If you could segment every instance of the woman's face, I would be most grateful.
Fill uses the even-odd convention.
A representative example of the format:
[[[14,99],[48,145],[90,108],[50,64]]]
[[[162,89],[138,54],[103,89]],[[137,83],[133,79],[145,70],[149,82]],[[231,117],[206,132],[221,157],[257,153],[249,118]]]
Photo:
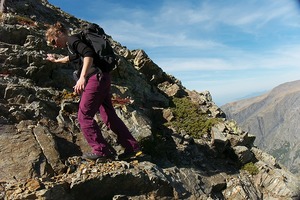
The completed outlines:
[[[52,36],[48,38],[48,44],[57,48],[62,48],[66,46],[66,37],[63,33],[59,32],[57,36]]]

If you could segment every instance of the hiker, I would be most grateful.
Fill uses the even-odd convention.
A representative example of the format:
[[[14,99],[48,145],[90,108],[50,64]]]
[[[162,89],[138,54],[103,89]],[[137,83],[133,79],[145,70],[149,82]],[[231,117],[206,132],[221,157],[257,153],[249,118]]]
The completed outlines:
[[[112,148],[103,137],[100,129],[94,118],[94,116],[98,110],[103,121],[117,136],[117,140],[125,149],[123,154],[119,155],[120,159],[124,158],[129,158],[141,153],[138,143],[129,131],[125,124],[117,115],[112,104],[110,91],[111,85],[111,78],[109,72],[104,69],[99,70],[101,66],[98,56],[91,47],[88,46],[83,40],[80,34],[69,35],[67,29],[59,22],[51,26],[46,32],[47,43],[57,48],[68,48],[68,56],[57,59],[51,54],[47,54],[47,60],[56,63],[78,62],[78,59],[82,61],[78,76],[78,79],[74,87],[74,91],[81,96],[78,112],[78,119],[81,130],[93,152],[83,153],[83,159],[96,160],[100,162],[104,162],[108,159],[112,159],[114,155],[111,151]]]

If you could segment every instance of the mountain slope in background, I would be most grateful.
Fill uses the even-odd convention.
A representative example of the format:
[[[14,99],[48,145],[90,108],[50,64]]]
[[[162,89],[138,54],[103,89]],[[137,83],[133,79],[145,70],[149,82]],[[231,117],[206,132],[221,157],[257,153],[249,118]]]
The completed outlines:
[[[255,144],[260,148],[266,151],[275,157],[293,173],[300,173],[300,80],[286,83],[280,85],[269,92],[257,97],[229,103],[220,108],[226,113],[227,118],[236,120],[243,129],[248,131],[252,134],[256,135],[256,139]]]

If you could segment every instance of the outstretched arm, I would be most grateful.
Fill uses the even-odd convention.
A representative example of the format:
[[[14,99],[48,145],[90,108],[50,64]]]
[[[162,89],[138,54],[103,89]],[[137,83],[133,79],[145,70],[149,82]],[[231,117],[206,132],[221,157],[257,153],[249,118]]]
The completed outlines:
[[[54,55],[52,54],[47,54],[47,58],[46,59],[52,62],[59,63],[65,63],[69,62],[69,56],[67,56],[60,58],[56,59]]]

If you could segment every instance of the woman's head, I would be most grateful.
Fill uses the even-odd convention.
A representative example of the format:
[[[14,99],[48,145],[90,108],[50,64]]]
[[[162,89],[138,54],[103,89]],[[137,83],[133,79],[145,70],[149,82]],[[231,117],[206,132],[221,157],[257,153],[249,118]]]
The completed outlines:
[[[48,45],[50,45],[61,48],[66,46],[67,39],[68,33],[68,31],[62,23],[58,22],[57,22],[49,28],[46,32],[46,38]]]

